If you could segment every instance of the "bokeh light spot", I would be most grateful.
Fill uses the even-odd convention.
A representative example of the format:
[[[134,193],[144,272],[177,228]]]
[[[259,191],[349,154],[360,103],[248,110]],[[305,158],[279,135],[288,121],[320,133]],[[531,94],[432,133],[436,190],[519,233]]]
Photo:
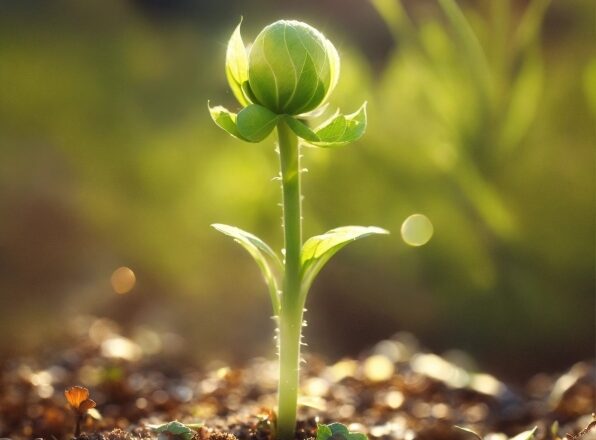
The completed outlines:
[[[413,214],[404,221],[401,227],[401,236],[405,243],[411,246],[421,246],[427,243],[432,237],[434,230],[432,223],[424,214]]]
[[[130,268],[126,267],[120,267],[114,271],[111,276],[111,284],[114,291],[119,294],[125,294],[131,291],[135,285],[136,281],[136,277],[134,273]]]
[[[364,365],[364,375],[370,380],[374,382],[378,382],[387,380],[393,375],[394,371],[394,366],[393,362],[386,357],[382,355],[372,355],[365,360]]]

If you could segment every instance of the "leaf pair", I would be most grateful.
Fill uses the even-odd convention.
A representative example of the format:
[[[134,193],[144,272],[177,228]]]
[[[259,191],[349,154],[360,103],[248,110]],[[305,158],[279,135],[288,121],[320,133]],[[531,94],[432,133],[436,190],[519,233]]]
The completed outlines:
[[[249,142],[259,142],[265,139],[275,127],[280,119],[284,120],[296,135],[314,146],[326,148],[344,145],[360,139],[366,130],[367,121],[366,102],[355,112],[349,115],[337,114],[313,130],[298,118],[288,115],[279,115],[258,104],[249,104],[237,114],[233,113],[221,106],[209,107],[211,117],[218,126],[236,138]]]
[[[316,276],[333,255],[349,243],[358,239],[377,234],[388,234],[388,231],[378,227],[371,226],[367,227],[361,226],[346,226],[333,229],[324,234],[312,237],[304,243],[301,253],[301,272],[303,301]],[[256,236],[233,226],[221,224],[212,224],[214,228],[220,232],[231,237],[244,248],[253,258],[259,267],[268,287],[273,307],[274,313],[279,314],[281,306],[279,295],[279,278],[284,272],[283,265],[276,253],[262,240]]]

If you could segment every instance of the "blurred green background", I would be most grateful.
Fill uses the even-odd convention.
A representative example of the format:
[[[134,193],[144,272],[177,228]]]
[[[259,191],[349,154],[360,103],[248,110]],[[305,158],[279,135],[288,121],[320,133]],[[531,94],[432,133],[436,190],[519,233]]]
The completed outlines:
[[[455,347],[470,352],[484,369],[519,380],[536,371],[555,371],[594,354],[594,201],[594,161],[596,98],[596,59],[594,55],[594,4],[589,0],[465,0],[374,0],[234,1],[158,0],[30,1],[0,2],[0,357],[60,343],[70,318],[87,315],[108,316],[127,328],[140,325],[183,335],[197,358],[241,361],[252,356],[274,356],[269,299],[257,269],[242,249],[208,227],[214,221],[236,225],[281,248],[279,185],[270,179],[278,172],[273,137],[255,146],[237,141],[216,127],[208,115],[206,100],[237,108],[224,76],[225,46],[241,15],[245,41],[251,41],[265,24],[280,18],[299,18],[322,30],[336,44],[342,58],[342,76],[330,102],[349,112],[369,100],[369,129],[362,141],[339,150],[304,150],[305,235],[310,236],[344,224],[376,224],[394,232],[390,237],[363,241],[344,250],[327,266],[313,287],[308,303],[307,349],[332,359],[355,354],[400,330],[410,331],[435,352]],[[400,224],[412,213],[423,213],[432,220],[436,234],[426,246],[413,249],[400,239]],[[110,276],[119,265],[133,269],[138,282],[130,293],[117,296],[110,285]]]

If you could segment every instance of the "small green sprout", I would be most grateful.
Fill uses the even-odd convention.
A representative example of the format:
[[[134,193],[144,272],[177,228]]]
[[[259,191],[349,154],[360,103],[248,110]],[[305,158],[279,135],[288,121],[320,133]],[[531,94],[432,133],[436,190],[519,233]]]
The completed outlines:
[[[249,252],[257,263],[268,286],[273,310],[278,326],[278,344],[280,360],[280,375],[278,391],[277,437],[282,440],[294,439],[299,382],[301,333],[305,302],[309,289],[318,273],[335,253],[352,241],[371,235],[388,234],[386,230],[377,227],[349,226],[332,229],[324,234],[312,237],[304,242],[302,237],[301,144],[324,148],[340,146],[360,139],[366,128],[366,104],[354,113],[346,115],[337,113],[317,128],[311,129],[306,121],[324,111],[324,105],[337,83],[339,76],[340,62],[338,54],[332,43],[317,30],[302,22],[282,20],[264,27],[248,51],[241,38],[239,23],[228,44],[226,59],[226,75],[230,86],[242,109],[236,114],[220,106],[210,107],[211,116],[217,125],[236,138],[249,142],[261,142],[277,127],[283,207],[284,249],[282,253],[283,259],[266,243],[254,235],[233,226],[218,224],[211,225],[217,230],[231,237]]]
[[[147,426],[158,434],[158,440],[192,440],[194,436],[195,430],[201,428],[203,424],[186,424],[176,421],[173,421],[159,425],[149,425]]]
[[[328,425],[318,424],[317,427],[317,431],[316,440],[368,440],[368,437],[364,434],[356,432],[350,432],[346,426],[340,423],[332,423]]]

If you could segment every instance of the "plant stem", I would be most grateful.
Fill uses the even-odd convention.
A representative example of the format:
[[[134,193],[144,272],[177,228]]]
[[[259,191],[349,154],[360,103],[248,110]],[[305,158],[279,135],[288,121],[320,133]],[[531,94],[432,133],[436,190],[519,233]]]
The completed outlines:
[[[82,419],[83,418],[81,414],[77,413],[76,418],[76,423],[75,427],[74,438],[77,439],[80,435],[80,427]]]
[[[279,337],[280,377],[278,396],[277,439],[282,440],[290,440],[294,438],[298,393],[300,358],[300,343],[302,323],[303,307],[300,300],[301,279],[300,268],[300,256],[302,241],[301,195],[300,184],[300,154],[297,136],[293,133],[282,118],[277,126],[278,134],[283,200],[283,215],[285,254],[285,268],[281,308],[279,319]]]

